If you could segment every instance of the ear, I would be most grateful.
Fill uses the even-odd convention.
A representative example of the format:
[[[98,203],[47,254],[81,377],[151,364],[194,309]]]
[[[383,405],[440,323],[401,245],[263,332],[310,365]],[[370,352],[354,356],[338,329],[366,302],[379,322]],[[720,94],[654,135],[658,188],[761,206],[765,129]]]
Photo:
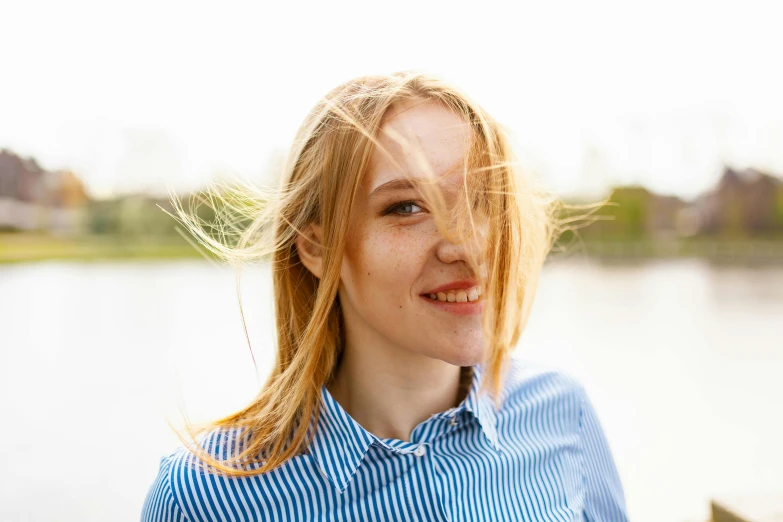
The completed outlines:
[[[302,263],[313,275],[319,279],[322,277],[323,262],[322,233],[322,226],[315,224],[310,224],[302,233],[297,235],[295,242],[299,257]]]

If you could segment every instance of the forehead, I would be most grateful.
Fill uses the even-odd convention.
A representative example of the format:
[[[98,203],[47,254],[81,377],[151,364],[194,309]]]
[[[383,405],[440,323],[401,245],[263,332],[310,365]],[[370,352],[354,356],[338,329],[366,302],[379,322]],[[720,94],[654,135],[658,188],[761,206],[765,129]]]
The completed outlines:
[[[377,138],[378,146],[374,149],[364,184],[369,193],[385,183],[406,176],[415,179],[427,179],[432,175],[438,176],[447,175],[446,180],[452,179],[461,173],[461,167],[469,150],[472,133],[470,127],[465,120],[435,100],[407,100],[392,105],[385,115]]]

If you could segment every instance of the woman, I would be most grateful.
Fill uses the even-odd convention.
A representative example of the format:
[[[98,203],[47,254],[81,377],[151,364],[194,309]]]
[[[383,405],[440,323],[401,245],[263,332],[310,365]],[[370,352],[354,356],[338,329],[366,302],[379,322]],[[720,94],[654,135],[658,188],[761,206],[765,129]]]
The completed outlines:
[[[213,424],[194,443],[164,458],[143,508],[143,520],[627,520],[622,487],[598,419],[580,383],[561,372],[521,363],[509,356],[528,318],[542,264],[563,226],[555,217],[558,206],[519,174],[503,130],[482,109],[452,87],[425,74],[403,73],[354,79],[334,89],[314,108],[297,135],[279,193],[274,198],[248,195],[247,188],[221,197],[246,224],[236,244],[217,241],[193,216],[176,207],[181,220],[211,250],[235,261],[272,256],[278,348],[275,366],[258,396],[244,409]]]

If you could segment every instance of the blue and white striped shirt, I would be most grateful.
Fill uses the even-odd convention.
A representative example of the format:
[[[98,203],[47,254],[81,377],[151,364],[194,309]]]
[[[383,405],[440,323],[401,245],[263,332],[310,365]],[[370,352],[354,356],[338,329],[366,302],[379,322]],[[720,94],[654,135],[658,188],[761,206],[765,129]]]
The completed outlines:
[[[477,392],[482,367],[475,366],[471,390],[458,407],[431,416],[413,429],[410,442],[374,436],[354,421],[323,386],[322,411],[309,451],[264,474],[250,477],[230,478],[198,471],[194,457],[182,447],[161,460],[159,473],[148,494],[142,510],[142,521],[333,521],[337,520],[382,521],[627,521],[623,489],[599,420],[581,384],[566,373],[514,360],[503,388],[501,408],[496,411],[490,398]],[[228,440],[215,431],[202,441],[218,458],[228,455],[217,441]]]

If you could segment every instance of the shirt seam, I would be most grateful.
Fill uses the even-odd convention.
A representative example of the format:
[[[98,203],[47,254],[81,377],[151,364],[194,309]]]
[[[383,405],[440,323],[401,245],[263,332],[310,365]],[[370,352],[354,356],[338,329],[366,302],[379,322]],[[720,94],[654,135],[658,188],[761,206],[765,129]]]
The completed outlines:
[[[582,513],[587,519],[586,512],[586,504],[588,500],[587,481],[585,461],[584,436],[584,425],[585,393],[584,394],[580,388],[580,406],[578,419],[579,451],[579,456],[581,479],[581,484],[583,496],[582,507]]]
[[[173,489],[171,486],[173,469],[171,458],[171,456],[167,458],[167,468],[166,479],[164,482],[164,486],[166,490],[172,501],[172,505],[179,510],[181,517],[182,522],[191,522],[191,520],[186,513],[178,501]]]

